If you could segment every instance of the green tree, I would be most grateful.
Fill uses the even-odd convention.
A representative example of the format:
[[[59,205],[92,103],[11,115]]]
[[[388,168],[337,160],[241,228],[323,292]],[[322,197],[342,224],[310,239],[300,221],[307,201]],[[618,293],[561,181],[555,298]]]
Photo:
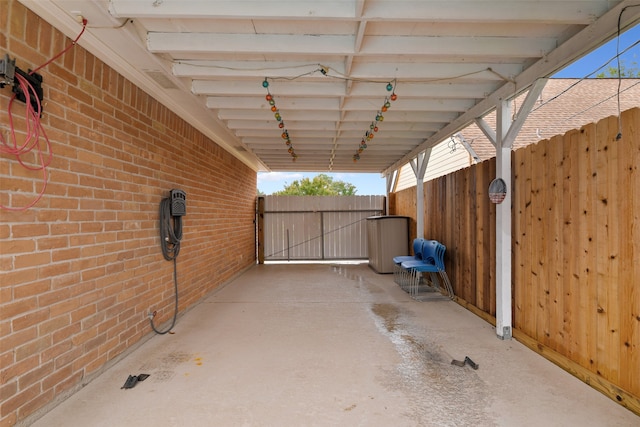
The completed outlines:
[[[351,195],[355,195],[357,190],[354,185],[340,180],[334,182],[333,178],[325,174],[319,174],[312,179],[304,178],[301,180],[296,180],[292,183],[286,186],[283,190],[272,193],[275,195],[321,195],[334,196],[339,195],[344,196]]]
[[[640,69],[638,66],[637,62],[631,62],[631,64],[628,68],[624,62],[625,61],[620,61],[620,69],[616,66],[609,66],[606,71],[604,71],[596,75],[597,78],[623,77],[628,78],[640,77]]]

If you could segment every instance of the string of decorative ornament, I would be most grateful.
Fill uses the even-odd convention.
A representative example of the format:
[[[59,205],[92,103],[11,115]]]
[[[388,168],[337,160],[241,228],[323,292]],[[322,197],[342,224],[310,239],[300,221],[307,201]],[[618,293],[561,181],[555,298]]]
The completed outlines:
[[[370,124],[369,128],[365,133],[353,158],[354,163],[360,160],[360,156],[374,137],[374,134],[379,131],[378,124],[384,120],[384,116],[383,113],[387,112],[391,105],[390,101],[394,101],[398,98],[395,93],[394,86],[391,82],[387,84],[386,88],[388,92],[392,92],[390,96],[386,97],[382,106],[375,116],[375,120]],[[397,83],[394,79],[393,84]]]
[[[395,92],[396,79],[386,84],[386,90],[392,94],[386,97],[383,104],[362,139],[355,154],[353,156],[353,161],[356,162],[360,159],[360,156],[367,147],[369,142],[373,139],[374,135],[379,129],[378,124],[384,120],[384,113],[389,109],[391,105],[390,101],[394,101],[398,98]],[[285,142],[288,153],[292,156],[292,161],[296,161],[298,156],[295,152],[292,141],[281,114],[277,106],[274,98],[269,89],[269,78],[265,77],[262,83],[267,92],[266,99],[269,102],[270,108],[278,122],[278,126],[282,131],[281,137]],[[320,65],[318,69],[305,73],[293,78],[286,78],[289,80],[313,74],[319,71],[325,76],[347,80],[360,80],[358,79],[349,79],[343,76],[337,76],[329,75],[329,67],[322,66]]]
[[[266,100],[270,103],[271,110],[274,114],[274,116],[278,122],[278,126],[282,131],[281,137],[286,143],[288,153],[292,156],[292,161],[296,161],[298,156],[295,152],[288,130],[286,128],[281,114],[275,103],[275,100],[269,89],[269,83],[266,77],[261,85],[267,90]]]

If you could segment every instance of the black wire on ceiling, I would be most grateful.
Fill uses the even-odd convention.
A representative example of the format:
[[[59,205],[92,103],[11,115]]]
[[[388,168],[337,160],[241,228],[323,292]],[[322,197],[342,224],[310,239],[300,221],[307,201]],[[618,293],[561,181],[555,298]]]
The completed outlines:
[[[620,59],[620,54],[619,50],[621,27],[621,19],[624,12],[629,8],[640,7],[640,4],[626,6],[620,11],[617,22],[616,56],[617,60],[618,76],[617,103],[618,123],[618,133],[615,140],[621,139],[622,135],[622,127],[620,101],[620,91],[622,78]],[[638,43],[637,41],[634,45]]]

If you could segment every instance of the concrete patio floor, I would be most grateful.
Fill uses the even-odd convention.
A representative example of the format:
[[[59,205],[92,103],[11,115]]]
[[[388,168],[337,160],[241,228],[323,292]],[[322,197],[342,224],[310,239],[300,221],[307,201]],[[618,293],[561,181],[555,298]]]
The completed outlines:
[[[536,426],[639,426],[639,418],[517,342],[498,340],[493,327],[450,300],[415,302],[394,283],[392,276],[375,274],[365,263],[359,264],[271,264],[255,266],[211,295],[178,319],[173,334],[152,337],[78,392],[38,420],[34,426],[121,426]],[[149,378],[128,390],[120,389],[128,375],[149,374]],[[479,364],[479,370],[451,365],[452,359],[464,360],[466,355]]]

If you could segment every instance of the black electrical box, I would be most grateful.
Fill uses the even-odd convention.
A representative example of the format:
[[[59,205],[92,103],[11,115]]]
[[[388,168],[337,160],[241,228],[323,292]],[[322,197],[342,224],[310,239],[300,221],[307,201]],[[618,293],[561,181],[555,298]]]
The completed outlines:
[[[170,208],[171,212],[171,216],[182,216],[186,215],[186,194],[184,191],[177,189],[172,189],[170,192],[170,197],[171,203]]]

